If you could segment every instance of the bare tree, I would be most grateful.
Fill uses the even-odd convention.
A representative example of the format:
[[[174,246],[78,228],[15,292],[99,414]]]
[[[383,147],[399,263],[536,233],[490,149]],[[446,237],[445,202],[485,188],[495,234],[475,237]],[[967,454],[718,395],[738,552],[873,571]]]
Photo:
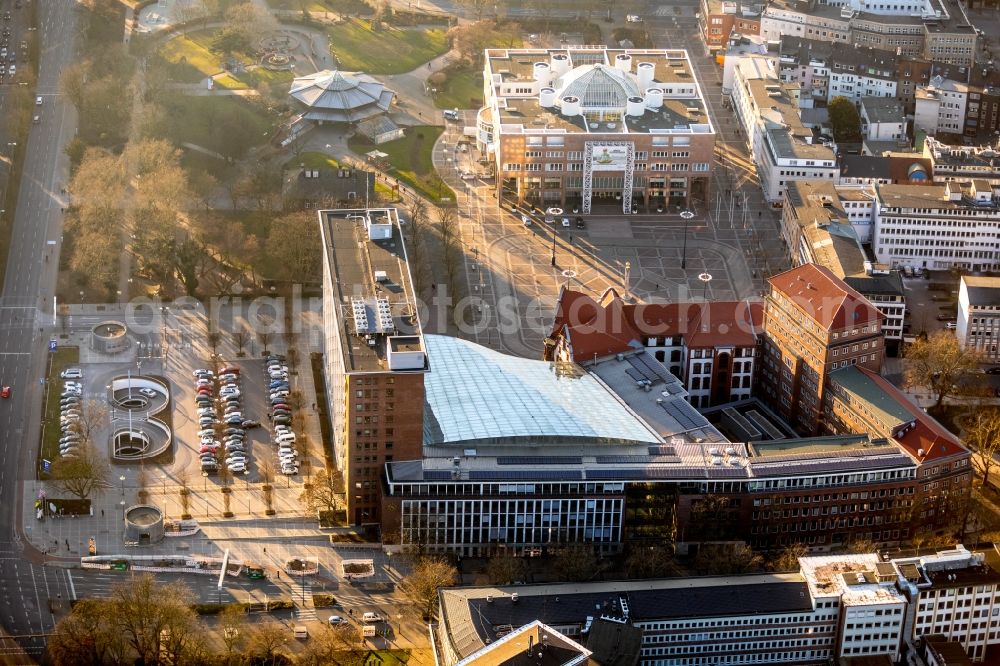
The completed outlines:
[[[454,585],[458,578],[458,573],[455,567],[443,559],[428,557],[417,561],[410,575],[403,580],[402,591],[414,604],[421,612],[423,617],[428,618],[433,616],[439,588]]]
[[[981,356],[974,348],[962,349],[955,335],[949,331],[939,331],[931,334],[926,340],[919,339],[907,349],[904,381],[907,387],[928,387],[935,396],[936,400],[932,410],[939,410],[945,399],[957,391],[960,383],[970,371],[977,368],[981,360]]]
[[[273,620],[269,619],[254,625],[249,634],[246,652],[255,659],[263,660],[267,663],[273,663],[280,648],[288,642],[288,631],[283,625]]]
[[[86,499],[94,492],[110,486],[110,468],[105,456],[101,455],[92,444],[83,441],[74,457],[63,456],[54,462],[51,470],[53,482],[58,488],[81,499]]]
[[[804,543],[796,542],[785,547],[768,563],[770,568],[775,571],[782,572],[795,571],[799,571],[799,559],[808,554],[808,548]]]
[[[302,494],[300,499],[310,512],[334,512],[344,507],[345,491],[340,475],[334,470],[328,469],[314,477],[311,484]]]
[[[249,625],[246,612],[241,604],[230,604],[225,606],[219,615],[219,624],[228,659],[231,660],[236,652],[240,651],[247,638],[247,633]]]
[[[233,343],[238,346],[238,351],[237,355],[241,357],[244,356],[246,344],[250,341],[250,333],[242,326],[233,332]]]
[[[124,664],[129,662],[129,646],[117,625],[111,602],[103,599],[89,599],[85,598],[74,604],[71,613],[63,618],[56,626],[48,644],[48,654],[54,666],[75,666],[79,664]]]
[[[516,557],[507,551],[503,551],[498,554],[492,556],[487,565],[487,576],[491,584],[500,585],[511,584],[515,582],[524,580],[525,576],[525,563],[523,559]]]
[[[137,662],[150,664],[161,663],[164,652],[173,653],[174,659],[170,663],[185,663],[184,655],[193,649],[193,634],[197,634],[196,622],[191,608],[194,600],[188,589],[182,585],[163,585],[156,582],[150,574],[141,574],[112,587],[111,603],[120,632],[138,658]]]
[[[555,552],[552,564],[553,569],[560,581],[584,581],[592,579],[599,570],[598,561],[592,545],[583,543],[573,543],[564,546]]]
[[[965,425],[965,442],[974,451],[974,460],[983,478],[983,485],[988,487],[990,473],[993,467],[997,465],[997,456],[1000,452],[1000,409],[993,407],[983,407],[968,416]]]
[[[625,562],[626,571],[629,577],[638,579],[649,578],[658,578],[676,576],[681,575],[681,569],[673,557],[672,548],[662,545],[654,546],[637,546],[632,548]]]
[[[441,246],[441,259],[445,272],[449,290],[453,300],[459,299],[459,289],[458,276],[461,254],[457,208],[452,207],[437,207],[438,227]]]
[[[748,573],[758,571],[763,565],[763,558],[745,544],[701,544],[692,566],[700,575],[722,575]]]

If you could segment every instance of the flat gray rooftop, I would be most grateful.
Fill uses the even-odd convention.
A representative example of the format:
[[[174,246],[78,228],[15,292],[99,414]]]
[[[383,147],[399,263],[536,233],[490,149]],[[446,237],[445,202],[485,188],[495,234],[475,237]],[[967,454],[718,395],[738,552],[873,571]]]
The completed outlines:
[[[386,370],[387,341],[392,339],[389,335],[415,336],[409,344],[419,345],[419,325],[413,316],[416,310],[403,241],[395,209],[380,209],[350,209],[321,211],[320,216],[325,244],[324,249],[331,273],[331,283],[324,287],[332,291],[332,299],[340,308],[338,323],[345,368],[351,372],[369,372]],[[378,299],[388,301],[392,327],[373,326],[374,332],[367,336],[358,334],[353,302],[363,301],[365,314],[374,324],[378,319]],[[367,225],[368,220],[388,232],[388,237],[369,241]],[[393,345],[408,344],[395,341]]]

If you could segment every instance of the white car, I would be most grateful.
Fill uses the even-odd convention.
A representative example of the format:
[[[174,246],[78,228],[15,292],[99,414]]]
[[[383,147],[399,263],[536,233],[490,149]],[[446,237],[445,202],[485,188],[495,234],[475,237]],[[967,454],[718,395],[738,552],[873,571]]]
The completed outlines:
[[[571,227],[570,219],[567,217],[563,217],[561,220],[561,226],[567,228]]]
[[[82,383],[75,381],[64,381],[64,388],[71,388],[82,389]]]
[[[640,23],[644,20],[638,15],[630,14],[625,18],[628,23]]]
[[[83,374],[81,369],[77,368],[67,368],[61,372],[60,376],[64,379],[78,379],[82,378]]]
[[[211,370],[206,369],[197,369],[192,373],[196,377],[206,376],[210,377],[215,375]]]
[[[461,179],[466,180],[472,180],[476,178],[476,174],[468,171],[463,171],[460,175]]]
[[[43,98],[40,96],[36,96],[35,104],[38,106],[41,106],[43,102]]]
[[[149,398],[156,398],[159,394],[155,390],[147,388],[141,388],[139,391],[140,394]]]
[[[521,218],[524,226],[531,226],[532,223],[530,218],[526,215],[522,214]]]
[[[227,466],[231,473],[249,473],[246,465],[240,462],[235,462],[228,465]]]

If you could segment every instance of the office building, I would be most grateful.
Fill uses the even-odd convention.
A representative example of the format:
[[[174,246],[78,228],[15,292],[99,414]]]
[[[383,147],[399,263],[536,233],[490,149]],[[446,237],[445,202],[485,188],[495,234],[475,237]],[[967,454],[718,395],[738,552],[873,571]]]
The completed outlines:
[[[974,662],[983,662],[988,647],[1000,645],[1000,566],[996,547],[973,553],[960,545],[951,550],[921,556],[893,559],[892,563],[900,578],[899,586],[909,601],[909,631],[903,638],[916,644],[923,639],[931,644],[939,662],[943,654],[954,653],[953,646],[958,646],[967,658]],[[946,664],[962,663],[948,660]]]
[[[995,618],[1000,563],[996,547],[972,552],[960,545],[951,550],[887,559],[869,553],[801,557],[795,573],[491,587],[442,588],[439,592],[439,621],[434,638],[441,664],[453,666],[522,629],[528,634],[540,625],[559,634],[548,639],[597,648],[601,626],[618,627],[621,635],[635,629],[641,632],[638,663],[647,666],[713,666],[721,664],[779,664],[879,663],[859,660],[881,658],[896,664],[905,651],[915,654],[924,643],[935,664],[959,664],[983,661],[986,646],[1000,644],[1000,627]],[[530,644],[520,640],[522,656]]]
[[[884,354],[882,324],[884,317],[866,298],[839,279],[827,268],[816,264],[804,264],[769,278],[765,309],[765,345],[758,376],[760,397],[802,435],[818,434],[821,430],[822,407],[828,374],[835,369],[857,365],[879,372]]]
[[[583,363],[621,353],[630,353],[643,348],[684,384],[689,402],[699,408],[750,398],[757,349],[762,323],[762,307],[760,303],[745,301],[659,304],[625,303],[615,291],[609,289],[598,302],[585,293],[564,288],[560,292],[552,331],[546,340],[545,359]]]
[[[324,370],[334,438],[334,456],[346,487],[347,521],[357,525],[379,525],[383,518],[381,473],[386,463],[395,460],[420,460],[422,453],[424,375],[428,367],[399,220],[394,208],[322,210],[318,212],[323,251]]]
[[[966,182],[975,179],[985,180],[991,187],[1000,186],[1000,150],[995,146],[989,144],[972,146],[946,144],[932,137],[926,137],[923,152],[925,158],[930,160],[932,179],[938,183],[953,181]]]
[[[852,1],[843,3],[812,0],[771,0],[761,16],[761,35],[772,42],[787,37],[813,39],[845,45],[860,51],[880,51],[969,67],[973,64],[976,53],[977,34],[961,6],[940,0],[923,0],[892,4]]]
[[[958,301],[958,311],[955,333],[963,349],[975,348],[982,356],[985,362],[1000,362],[1000,353],[997,348],[1000,343],[1000,278],[992,277],[966,275],[961,277]]]
[[[708,202],[716,132],[706,110],[702,89],[685,50],[662,50],[571,48],[567,49],[487,49],[485,60],[485,105],[478,114],[478,146],[495,164],[502,197],[543,207],[573,208],[585,213],[600,211],[630,213],[669,206],[690,207]]]
[[[966,502],[971,484],[970,453],[957,438],[881,376],[861,366],[851,366],[831,372],[824,408],[824,426],[827,431],[836,434],[867,432],[870,436],[889,438],[902,448],[917,464],[917,481],[911,503],[906,505],[917,528],[924,533],[933,533],[952,524]]]
[[[784,191],[788,183],[804,180],[835,180],[839,174],[835,153],[831,147],[816,139],[812,131],[802,123],[799,106],[799,84],[781,83],[767,59],[743,60],[736,68],[731,101],[738,121],[742,129],[758,174],[765,199],[774,206],[780,206],[784,199]]]
[[[734,33],[748,35],[760,35],[760,19],[765,3],[746,2],[742,0],[701,0],[701,7],[698,17],[705,43],[711,52],[723,51]]]
[[[1000,268],[997,234],[1000,229],[1000,201],[988,181],[977,179],[963,182],[952,181],[939,185],[877,185],[874,212],[875,224],[872,247],[876,260],[893,268],[914,268],[940,270],[959,269],[974,271],[991,271]]]
[[[825,181],[792,183],[788,188],[782,214],[783,235],[789,248],[793,266],[812,263],[822,265],[871,302],[884,316],[882,328],[888,349],[893,353],[901,342],[906,313],[906,295],[899,272],[869,260],[861,244],[861,235],[870,236],[873,188],[838,187]]]

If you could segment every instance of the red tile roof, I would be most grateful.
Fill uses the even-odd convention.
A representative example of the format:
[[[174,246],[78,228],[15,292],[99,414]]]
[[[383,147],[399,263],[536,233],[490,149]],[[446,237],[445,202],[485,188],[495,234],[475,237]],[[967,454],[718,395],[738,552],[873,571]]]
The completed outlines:
[[[757,336],[762,329],[763,309],[762,304],[740,301],[724,302],[668,304],[625,304],[616,292],[609,290],[604,293],[599,302],[581,292],[563,288],[557,303],[555,320],[551,337],[567,336],[576,360],[583,361],[596,355],[603,356],[631,350],[644,343],[646,337],[669,337],[683,335],[688,348],[709,348],[720,346],[751,347],[756,345]]]
[[[638,344],[638,335],[620,308],[620,300],[612,290],[606,291],[601,300],[610,300],[609,305],[600,304],[589,295],[563,287],[558,298],[553,330],[550,337],[555,338],[565,335],[569,341],[575,360],[581,361],[591,358],[595,355],[603,356],[634,350],[633,344]],[[608,307],[617,302],[618,307]]]
[[[873,381],[893,400],[914,417],[916,425],[901,436],[894,437],[907,451],[912,457],[922,463],[950,457],[969,452],[960,440],[935,419],[910,400],[894,385],[877,373],[860,366],[856,366],[857,370],[861,371]],[[922,449],[924,455],[919,455]]]
[[[801,265],[768,278],[772,289],[795,303],[824,330],[837,330],[880,321],[884,317],[865,297],[838,278],[826,267],[810,263]]]

